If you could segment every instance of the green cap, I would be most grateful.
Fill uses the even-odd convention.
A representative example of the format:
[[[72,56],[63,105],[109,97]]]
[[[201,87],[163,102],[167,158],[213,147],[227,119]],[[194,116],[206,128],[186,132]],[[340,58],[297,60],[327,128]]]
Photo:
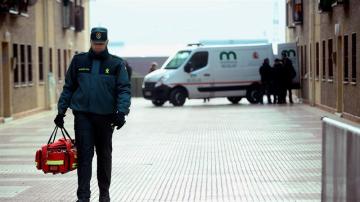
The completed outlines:
[[[107,39],[107,29],[103,27],[95,27],[91,29],[91,35],[90,37],[91,41],[98,42],[103,42],[107,41],[108,37]]]

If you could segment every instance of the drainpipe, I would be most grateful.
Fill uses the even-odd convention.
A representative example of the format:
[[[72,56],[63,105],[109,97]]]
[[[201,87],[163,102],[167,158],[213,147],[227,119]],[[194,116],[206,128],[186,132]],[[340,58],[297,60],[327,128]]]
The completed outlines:
[[[316,85],[315,81],[316,75],[315,68],[316,70],[316,57],[315,59],[316,50],[315,29],[316,28],[315,23],[316,23],[315,16],[316,5],[315,1],[310,1],[311,19],[310,24],[311,22],[311,29],[310,27],[311,33],[311,46],[310,46],[312,51],[311,52],[311,68],[312,66],[311,73],[312,77],[311,84],[311,90],[312,88],[311,95],[311,100],[310,102],[311,106],[315,106],[316,102]]]
[[[44,42],[44,52],[43,50],[44,56],[44,62],[43,60],[44,68],[44,72],[45,92],[45,109],[49,110],[51,109],[50,94],[50,86],[48,77],[49,71],[49,29],[48,24],[49,22],[48,17],[49,19],[48,10],[48,0],[43,0],[43,17],[42,15],[43,20],[43,24]]]

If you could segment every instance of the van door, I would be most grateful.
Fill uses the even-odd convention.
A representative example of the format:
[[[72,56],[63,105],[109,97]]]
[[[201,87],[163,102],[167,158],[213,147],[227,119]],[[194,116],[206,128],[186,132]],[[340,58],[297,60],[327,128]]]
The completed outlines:
[[[211,93],[211,86],[213,85],[213,81],[211,73],[211,69],[208,60],[209,62],[209,52],[207,51],[198,51],[193,54],[187,63],[184,67],[184,71],[188,73],[189,75],[188,80],[187,78],[187,83],[185,84],[189,92],[189,98],[205,98],[210,97]]]

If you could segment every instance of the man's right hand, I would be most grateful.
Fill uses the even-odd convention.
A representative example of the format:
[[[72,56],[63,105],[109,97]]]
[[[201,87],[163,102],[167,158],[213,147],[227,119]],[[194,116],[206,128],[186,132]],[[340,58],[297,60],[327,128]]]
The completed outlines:
[[[54,120],[54,122],[56,125],[57,126],[61,128],[64,128],[64,119],[65,115],[63,114],[58,114]]]
[[[125,119],[125,115],[121,112],[114,114],[113,117],[113,127],[117,126],[116,127],[117,131],[118,130],[126,123]]]

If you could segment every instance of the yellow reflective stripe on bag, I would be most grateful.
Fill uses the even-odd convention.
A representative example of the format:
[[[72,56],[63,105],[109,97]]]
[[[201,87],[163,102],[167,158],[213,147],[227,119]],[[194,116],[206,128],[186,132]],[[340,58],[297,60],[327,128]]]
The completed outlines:
[[[73,163],[72,166],[72,168],[77,168],[77,163]]]
[[[64,163],[64,161],[62,160],[47,160],[46,164],[49,165],[63,165]]]

